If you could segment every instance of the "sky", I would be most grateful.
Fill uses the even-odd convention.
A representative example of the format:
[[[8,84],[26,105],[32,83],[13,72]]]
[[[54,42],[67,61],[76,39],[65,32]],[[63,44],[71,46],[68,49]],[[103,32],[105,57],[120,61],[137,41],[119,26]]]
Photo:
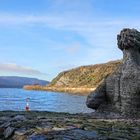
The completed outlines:
[[[52,80],[59,72],[80,66],[101,63],[122,58],[122,53],[117,47],[117,34],[124,28],[135,28],[140,31],[140,1],[138,0],[0,0],[0,76],[16,76],[33,77],[48,80]]]

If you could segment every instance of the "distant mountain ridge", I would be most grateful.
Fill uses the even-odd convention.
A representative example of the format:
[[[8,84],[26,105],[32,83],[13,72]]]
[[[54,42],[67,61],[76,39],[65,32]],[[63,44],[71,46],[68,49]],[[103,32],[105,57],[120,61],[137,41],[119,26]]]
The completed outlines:
[[[23,86],[28,85],[36,85],[38,84],[44,86],[48,84],[49,84],[49,82],[44,80],[42,80],[35,78],[20,77],[16,76],[0,76],[0,88],[23,88]]]

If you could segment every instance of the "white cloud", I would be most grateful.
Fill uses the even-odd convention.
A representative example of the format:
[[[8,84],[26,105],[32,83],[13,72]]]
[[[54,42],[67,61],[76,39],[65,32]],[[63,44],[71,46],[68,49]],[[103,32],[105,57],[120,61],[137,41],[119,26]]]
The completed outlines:
[[[28,26],[33,26],[37,25],[42,26],[47,26],[47,27],[63,31],[63,30],[66,31],[75,32],[79,35],[83,37],[90,46],[94,46],[94,47],[98,46],[99,47],[103,47],[108,45],[112,47],[116,42],[116,35],[122,28],[127,27],[134,28],[138,28],[139,30],[140,20],[138,19],[121,19],[121,17],[118,21],[118,19],[110,18],[106,19],[104,18],[96,19],[90,18],[92,19],[85,19],[78,17],[74,16],[74,17],[66,15],[57,15],[53,14],[43,15],[18,15],[0,13],[0,26],[13,26],[18,27],[16,26],[21,26],[21,27],[25,25]],[[69,51],[77,51],[78,49],[74,47],[70,47]],[[63,45],[62,43],[59,44],[58,45],[56,41],[57,47]],[[54,41],[55,40],[51,41],[54,42]]]
[[[74,42],[71,46],[67,47],[67,51],[70,53],[74,54],[79,52],[80,50],[80,42]]]
[[[54,50],[64,50],[70,53],[77,53],[80,49],[81,51],[81,45],[87,49],[83,58],[78,58],[77,63],[75,62],[77,64],[81,64],[81,65],[85,64],[102,62],[111,59],[117,59],[121,57],[121,53],[119,51],[116,46],[116,36],[122,28],[126,27],[139,29],[140,27],[140,20],[138,19],[127,18],[121,19],[112,18],[104,19],[106,18],[95,19],[97,18],[85,19],[80,17],[63,15],[47,14],[49,15],[20,15],[4,14],[0,14],[0,26],[7,26],[12,25],[16,27],[19,26],[25,26],[23,25],[30,26],[36,26],[36,25],[49,27],[57,30],[74,32],[76,33],[84,39],[86,43],[82,45],[82,42],[78,41],[81,43],[80,45],[76,43],[71,43],[70,45],[66,45],[63,42],[59,43],[54,40],[51,42]]]
[[[131,25],[139,25],[140,21],[140,20],[137,20],[133,19],[133,23],[131,20],[127,19],[115,19],[111,18],[105,19],[107,18],[93,19],[95,18],[88,19],[84,19],[77,17],[70,17],[66,15],[62,16],[62,15],[42,15],[36,16],[38,15],[31,15],[15,14],[17,15],[6,13],[8,14],[0,13],[0,24],[1,26],[8,25],[21,25],[38,24],[43,24],[51,27],[54,28],[68,30],[80,31],[91,32],[96,28],[93,27],[106,27],[111,28],[109,27],[113,25],[115,26],[122,25],[126,25],[128,22],[130,26]]]
[[[57,29],[62,30],[72,31],[88,33],[94,33],[96,32],[97,34],[101,33],[102,29],[111,29],[113,25],[114,28],[123,27],[128,27],[126,26],[135,27],[139,27],[140,21],[140,20],[134,19],[122,19],[106,18],[102,18],[98,19],[98,18],[85,19],[78,17],[70,17],[67,15],[53,15],[55,14],[42,15],[36,16],[38,15],[27,15],[17,14],[17,15],[6,13],[8,14],[0,13],[0,26],[13,25],[20,25],[18,26],[27,25],[42,25]],[[102,32],[103,34],[105,33],[103,32]]]
[[[22,66],[16,64],[10,63],[0,63],[0,72],[16,74],[30,75],[37,76],[45,75],[45,74],[39,71],[28,67]]]
[[[73,42],[69,43],[71,44],[63,44],[59,45],[57,44],[53,45],[58,47],[55,48],[52,48],[52,50],[56,51],[60,50],[58,51],[65,51],[67,53],[72,54],[76,54],[81,51],[81,47],[82,47],[81,43],[77,41]],[[54,44],[54,43],[53,42],[53,44]]]

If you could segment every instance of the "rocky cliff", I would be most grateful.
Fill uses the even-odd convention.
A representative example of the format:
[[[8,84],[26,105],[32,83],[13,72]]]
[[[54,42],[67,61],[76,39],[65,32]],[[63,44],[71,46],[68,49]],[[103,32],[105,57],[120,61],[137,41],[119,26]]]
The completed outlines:
[[[106,76],[110,74],[120,65],[121,61],[119,60],[117,61],[111,61],[107,63],[101,64],[91,65],[87,66],[83,66],[73,69],[63,72],[62,72],[55,78],[52,81],[49,85],[49,86],[60,87],[83,87],[92,88],[98,86],[103,80]]]
[[[118,48],[122,50],[123,54],[123,62],[115,72],[107,77],[105,79],[97,88],[94,92],[89,95],[87,99],[87,106],[91,108],[99,110],[97,111],[99,112],[103,112],[107,111],[111,112],[114,111],[127,116],[131,115],[134,116],[139,116],[140,114],[140,63],[140,32],[134,29],[123,29],[120,33],[117,38],[118,40]]]

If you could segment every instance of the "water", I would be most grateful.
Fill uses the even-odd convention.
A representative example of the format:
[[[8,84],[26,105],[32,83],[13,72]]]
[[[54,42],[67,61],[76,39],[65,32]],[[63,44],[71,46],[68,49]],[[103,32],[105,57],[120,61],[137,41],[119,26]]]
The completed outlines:
[[[0,111],[4,110],[8,110],[21,111],[25,110],[26,102],[26,98],[30,98],[30,110],[47,111],[59,112],[78,113],[89,113],[94,111],[92,110],[87,108],[85,103],[86,101],[86,96],[75,95],[64,93],[53,92],[43,91],[28,91],[23,89],[5,88],[0,88]]]

